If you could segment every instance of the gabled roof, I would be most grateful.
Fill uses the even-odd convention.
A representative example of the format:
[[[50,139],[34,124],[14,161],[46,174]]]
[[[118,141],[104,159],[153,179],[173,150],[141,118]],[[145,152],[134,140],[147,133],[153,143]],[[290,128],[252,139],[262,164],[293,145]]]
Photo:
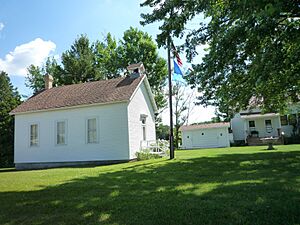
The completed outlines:
[[[145,81],[150,98],[155,112],[156,108],[155,102],[152,95],[150,87],[148,82],[146,76],[142,76],[137,78],[123,77],[107,80],[103,80],[78,84],[68,85],[56,87],[46,90],[44,90],[40,93],[31,97],[13,110],[12,110],[10,114],[26,113],[27,112],[44,111],[63,108],[68,107],[92,105],[93,104],[106,104],[111,103],[126,102],[130,101],[132,96],[144,79]]]
[[[230,127],[230,123],[226,122],[222,122],[218,123],[212,123],[202,124],[192,125],[188,125],[180,127],[180,130],[183,131],[191,130],[204,129],[220,128],[224,127],[228,128]]]

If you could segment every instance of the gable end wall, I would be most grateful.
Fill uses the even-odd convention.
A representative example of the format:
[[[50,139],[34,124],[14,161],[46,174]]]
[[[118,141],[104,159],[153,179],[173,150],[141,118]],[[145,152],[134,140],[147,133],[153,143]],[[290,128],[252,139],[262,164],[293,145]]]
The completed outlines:
[[[140,144],[143,139],[142,127],[142,123],[140,117],[142,114],[147,115],[146,124],[146,136],[148,141],[156,140],[155,121],[155,116],[152,103],[151,105],[149,94],[145,86],[145,82],[144,80],[134,95],[128,106],[128,126],[130,155],[130,159],[136,158],[136,152],[140,150]]]

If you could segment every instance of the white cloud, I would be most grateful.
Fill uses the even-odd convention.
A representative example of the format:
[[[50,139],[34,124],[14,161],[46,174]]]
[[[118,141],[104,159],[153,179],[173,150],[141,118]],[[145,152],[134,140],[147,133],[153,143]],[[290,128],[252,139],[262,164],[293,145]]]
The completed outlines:
[[[42,64],[51,53],[56,50],[56,44],[51,41],[45,41],[40,38],[36,38],[36,39],[30,42],[17,46],[13,51],[9,53],[2,60],[0,57],[0,70],[6,71],[9,75],[26,76],[27,72],[27,67],[32,64],[38,66],[42,65]]]
[[[4,23],[0,22],[0,31],[2,31],[3,30],[5,26]]]

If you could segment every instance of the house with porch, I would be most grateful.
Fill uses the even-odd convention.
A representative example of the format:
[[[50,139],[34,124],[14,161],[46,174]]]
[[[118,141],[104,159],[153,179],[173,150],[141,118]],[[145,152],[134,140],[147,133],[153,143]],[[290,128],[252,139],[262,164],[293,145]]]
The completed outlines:
[[[278,144],[283,144],[283,136],[291,136],[295,132],[295,128],[300,122],[300,115],[296,106],[292,106],[289,110],[290,114],[286,115],[281,115],[278,113],[264,113],[259,109],[254,109],[238,112],[231,121],[231,126],[233,134],[233,140],[236,142],[244,142],[250,145],[257,145],[262,144],[261,138],[273,137],[278,139]]]

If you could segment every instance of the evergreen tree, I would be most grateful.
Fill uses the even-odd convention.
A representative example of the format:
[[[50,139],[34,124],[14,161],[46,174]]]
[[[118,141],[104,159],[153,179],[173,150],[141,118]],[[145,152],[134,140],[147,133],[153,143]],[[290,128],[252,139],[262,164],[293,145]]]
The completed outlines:
[[[99,68],[97,64],[96,57],[94,50],[94,45],[89,42],[88,36],[82,35],[77,39],[76,39],[70,50],[68,50],[62,54],[62,62],[63,68],[61,76],[59,76],[59,83],[64,84],[72,84],[102,79],[105,78],[101,74]]]
[[[0,75],[0,167],[4,167],[11,166],[13,163],[14,139],[14,120],[13,116],[10,116],[9,113],[10,111],[20,104],[20,96],[16,89],[11,83],[7,73],[1,70]]]

